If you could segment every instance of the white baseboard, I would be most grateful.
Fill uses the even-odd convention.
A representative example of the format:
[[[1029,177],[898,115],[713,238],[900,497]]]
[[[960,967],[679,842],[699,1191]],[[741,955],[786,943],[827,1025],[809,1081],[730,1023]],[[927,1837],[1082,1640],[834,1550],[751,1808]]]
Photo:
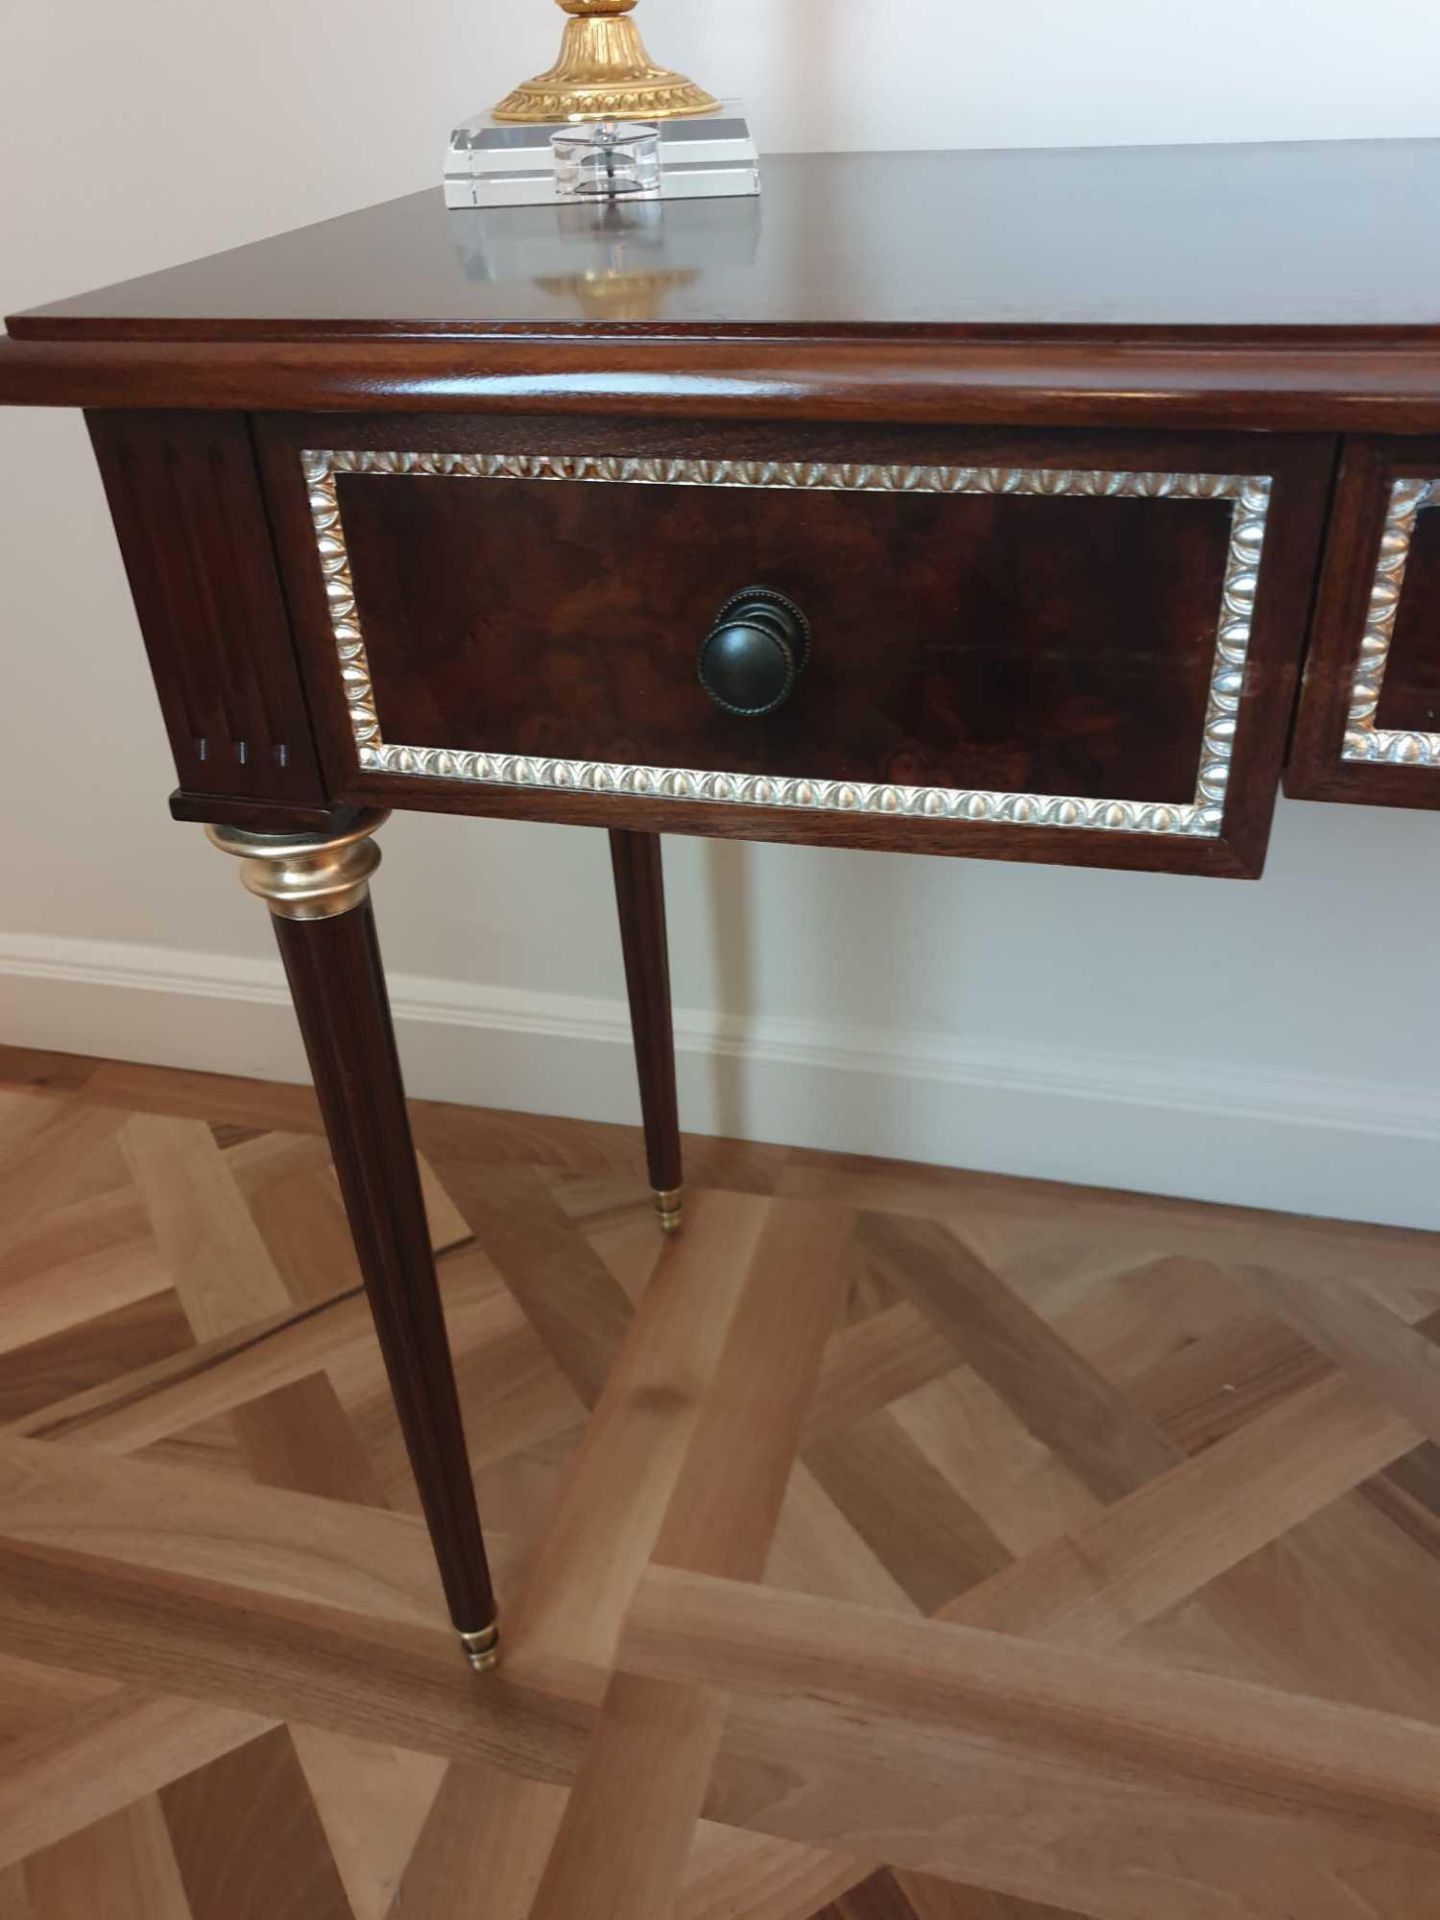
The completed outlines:
[[[682,1119],[691,1130],[1432,1229],[1440,1228],[1440,1098],[1422,1089],[1150,1057],[1104,1055],[1011,1042],[991,1046],[942,1035],[675,1010]],[[257,1077],[300,1080],[306,1072],[278,962],[66,937],[0,935],[0,1037],[15,1043]],[[638,1120],[624,1003],[394,974],[390,988],[408,1085],[417,1096],[603,1120]]]

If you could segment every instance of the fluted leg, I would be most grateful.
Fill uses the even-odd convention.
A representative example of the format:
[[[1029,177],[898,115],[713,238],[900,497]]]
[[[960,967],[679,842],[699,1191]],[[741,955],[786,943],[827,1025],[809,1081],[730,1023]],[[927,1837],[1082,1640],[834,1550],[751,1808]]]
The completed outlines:
[[[650,1179],[662,1228],[668,1234],[680,1230],[683,1206],[683,1178],[680,1147],[660,836],[649,833],[611,829],[610,840]]]
[[[365,810],[349,832],[327,839],[250,833],[220,826],[207,829],[214,844],[243,859],[242,880],[271,910],[389,1380],[452,1617],[471,1665],[482,1672],[498,1660],[496,1608],[478,1514],[367,882],[380,857],[371,836],[387,815]]]

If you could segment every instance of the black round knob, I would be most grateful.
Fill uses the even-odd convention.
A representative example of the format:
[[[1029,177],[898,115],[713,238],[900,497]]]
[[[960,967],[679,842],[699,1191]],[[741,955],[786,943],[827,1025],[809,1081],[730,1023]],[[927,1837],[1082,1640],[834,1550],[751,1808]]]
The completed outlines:
[[[700,684],[714,702],[728,712],[743,716],[759,716],[776,710],[787,699],[809,656],[810,624],[798,607],[779,591],[759,586],[744,589],[732,596],[720,610],[699,651],[697,670]]]

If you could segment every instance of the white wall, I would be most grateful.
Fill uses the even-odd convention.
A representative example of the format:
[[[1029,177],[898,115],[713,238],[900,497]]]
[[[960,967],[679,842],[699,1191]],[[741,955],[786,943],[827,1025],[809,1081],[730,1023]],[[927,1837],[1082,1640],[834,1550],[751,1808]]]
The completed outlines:
[[[1440,821],[1417,814],[1282,805],[1266,881],[1252,885],[670,840],[673,957],[687,1118],[703,1128],[1439,1226],[1440,1020],[1435,1019]],[[559,22],[544,0],[255,1],[227,10],[172,0],[12,1],[0,24],[0,311],[145,271],[432,182],[446,127],[552,57]],[[0,729],[0,1036],[257,1073],[300,1071],[262,916],[197,831],[168,823],[165,748],[82,427],[68,414],[0,416]],[[644,0],[651,48],[720,91],[746,95],[764,147],[1044,144],[1432,133],[1440,19],[1411,0],[1252,0],[1242,14],[1135,0],[749,0]],[[379,898],[412,1085],[417,1092],[626,1118],[634,1116],[602,837],[562,829],[410,818],[391,823]]]

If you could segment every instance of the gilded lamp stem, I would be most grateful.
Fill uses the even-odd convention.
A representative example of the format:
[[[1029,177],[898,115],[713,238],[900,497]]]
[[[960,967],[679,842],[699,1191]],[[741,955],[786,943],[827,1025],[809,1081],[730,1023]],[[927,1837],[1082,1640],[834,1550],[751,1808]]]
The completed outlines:
[[[493,109],[496,120],[535,123],[612,119],[653,121],[715,111],[718,101],[682,75],[653,64],[630,14],[638,0],[555,0],[567,16],[559,59],[552,68],[517,87]]]

